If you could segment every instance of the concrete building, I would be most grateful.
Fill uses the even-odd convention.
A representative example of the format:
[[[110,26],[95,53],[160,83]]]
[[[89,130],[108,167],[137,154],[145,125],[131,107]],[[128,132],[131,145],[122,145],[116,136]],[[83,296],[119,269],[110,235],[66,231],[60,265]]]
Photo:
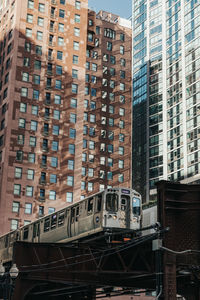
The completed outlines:
[[[9,0],[0,2],[0,63],[1,69],[0,94],[1,98],[0,111],[0,229],[1,234],[19,227],[85,196],[96,192],[108,186],[122,185],[127,187],[131,185],[131,104],[131,30],[129,22],[109,13],[101,12],[97,15],[90,11],[88,16],[87,0],[22,0],[14,1]]]
[[[174,181],[193,182],[199,182],[200,176],[200,156],[199,147],[200,141],[199,137],[200,129],[199,125],[200,115],[199,105],[200,101],[200,85],[199,68],[200,46],[199,42],[200,36],[199,20],[200,16],[200,3],[196,0],[188,0],[166,1],[158,0],[154,1],[146,0],[142,1],[133,0],[133,124],[133,185],[135,189],[143,193],[145,201],[154,200],[156,195],[155,182],[162,179]]]

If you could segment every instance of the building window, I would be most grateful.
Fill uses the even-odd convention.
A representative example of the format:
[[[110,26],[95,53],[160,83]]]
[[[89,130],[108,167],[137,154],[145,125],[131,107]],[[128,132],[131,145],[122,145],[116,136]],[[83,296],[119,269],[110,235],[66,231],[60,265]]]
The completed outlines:
[[[14,184],[14,192],[13,190],[14,195],[20,195],[21,193],[21,184]]]
[[[92,182],[88,182],[88,191],[93,191],[93,183]]]
[[[34,69],[39,70],[41,69],[41,61],[39,60],[35,60],[34,63]]]
[[[23,97],[27,97],[28,95],[28,88],[24,87],[22,87],[21,90],[21,96]]]
[[[63,52],[61,51],[57,51],[57,59],[62,60],[63,56]]]
[[[113,165],[113,159],[112,158],[108,158],[107,165],[110,167],[114,166]]]
[[[32,29],[28,28],[26,28],[26,32],[25,33],[26,37],[32,37]]]
[[[125,109],[123,108],[119,108],[119,114],[120,116],[124,116],[125,114]]]
[[[81,15],[75,14],[75,18],[74,19],[75,23],[80,23],[80,16]]]
[[[91,67],[92,71],[95,71],[96,73],[97,69],[97,64],[93,63],[92,64],[92,69]]]
[[[31,163],[35,163],[35,154],[33,153],[28,153],[28,162]]]
[[[60,120],[60,111],[58,110],[53,110],[53,118],[56,120]]]
[[[113,145],[112,144],[108,144],[107,149],[108,149],[108,153],[113,153]]]
[[[27,179],[30,180],[34,180],[34,170],[32,169],[28,169],[27,172]]]
[[[124,67],[126,66],[126,60],[123,58],[121,58],[120,61],[120,65]]]
[[[31,147],[35,147],[36,145],[36,137],[32,136],[30,136],[29,143],[30,148]]]
[[[96,121],[96,116],[94,114],[90,114],[90,121],[91,123],[95,123]]]
[[[64,24],[60,23],[58,25],[58,31],[60,32],[64,32]]]
[[[20,134],[19,136],[18,134],[17,140],[17,144],[20,145],[24,145],[24,135]]]
[[[16,152],[16,160],[20,162],[24,161],[23,160],[23,151],[19,150]]]
[[[26,196],[31,197],[33,196],[33,187],[31,186],[26,186]]]
[[[59,46],[63,46],[64,44],[64,38],[60,37],[58,37],[58,44]]]
[[[82,162],[86,162],[87,160],[87,154],[86,153],[82,153]]]
[[[53,135],[59,135],[59,126],[57,125],[53,125],[52,131]]]
[[[73,98],[71,98],[70,103],[70,107],[75,108],[77,107],[77,99]]]
[[[81,190],[85,190],[86,189],[86,185],[85,181],[81,181]]]
[[[15,178],[19,178],[18,179],[22,178],[22,168],[18,167],[15,167]]]
[[[115,64],[116,62],[116,57],[112,55],[110,55],[110,62],[111,64]]]
[[[77,55],[73,55],[73,64],[78,64],[79,58]]]
[[[124,134],[120,133],[119,136],[119,140],[120,142],[124,142],[125,137]]]
[[[27,21],[29,23],[33,23],[33,15],[31,14],[27,14],[26,22]]]
[[[74,36],[75,36],[79,37],[80,35],[80,28],[78,28],[74,27]]]
[[[57,183],[57,175],[55,174],[50,174],[50,183]]]
[[[28,6],[27,4],[28,8],[33,9],[34,9],[34,1],[32,0],[28,0]]]
[[[123,174],[119,174],[118,176],[118,180],[120,183],[124,182],[124,175]]]
[[[15,230],[18,229],[18,225],[19,221],[14,219],[12,219],[11,222],[11,230]]]
[[[12,212],[19,213],[20,206],[20,202],[13,201],[12,208]]]
[[[71,192],[67,192],[66,195],[66,202],[71,203],[73,202],[73,193]]]
[[[78,85],[73,83],[72,84],[72,93],[77,94],[78,92]]]
[[[18,123],[19,128],[25,128],[26,122],[26,120],[22,118],[19,118],[19,125]]]
[[[120,83],[120,91],[124,91],[125,89],[125,83]]]
[[[49,199],[52,200],[56,200],[56,191],[52,190],[50,190],[49,193]]]
[[[36,45],[35,47],[35,51],[37,55],[41,56],[42,54],[42,46]]]
[[[74,160],[68,160],[68,169],[70,170],[74,170]]]
[[[107,45],[107,49],[108,51],[112,51],[112,42],[109,42],[108,40]]]
[[[120,78],[125,79],[125,71],[120,70]]]
[[[74,184],[74,177],[72,176],[67,176],[67,185],[69,186],[73,186]]]
[[[124,52],[124,46],[120,45],[120,54],[122,54],[123,56]]]
[[[112,39],[115,39],[116,33],[115,31],[109,28],[105,28],[104,31],[104,36]]]
[[[125,41],[125,34],[124,33],[120,33],[120,41]]]
[[[39,90],[33,89],[33,99],[35,100],[39,100],[39,96],[40,94]]]
[[[118,163],[118,167],[120,168],[124,168],[124,161],[123,160],[119,160]]]
[[[89,177],[93,177],[94,175],[94,169],[92,168],[88,168],[88,175]]]
[[[73,144],[69,144],[69,153],[71,154],[75,154],[75,145]]]
[[[37,22],[38,26],[39,26],[43,27],[44,25],[44,18],[38,17],[38,21]]]
[[[38,75],[34,74],[33,77],[33,83],[39,85],[40,83],[40,75]]]
[[[93,141],[89,141],[89,149],[94,150],[95,148],[95,142]]]
[[[99,35],[100,33],[100,27],[98,26],[96,26],[96,34]]]
[[[70,113],[70,122],[72,123],[76,123],[76,114],[72,113]]]
[[[38,106],[34,105],[32,105],[31,108],[31,112],[32,114],[37,116],[38,114]]]
[[[31,50],[31,43],[26,41],[25,42],[25,48],[24,46],[25,50],[25,51],[30,52]]]
[[[79,42],[75,41],[73,43],[73,49],[78,51],[79,49]]]
[[[107,173],[107,178],[108,180],[112,180],[113,178],[112,172],[110,171],[108,172]]]
[[[56,95],[55,93],[54,98],[54,103],[57,104],[61,104],[61,96],[60,95]]]
[[[37,40],[41,40],[42,42],[43,38],[43,32],[39,31],[38,30],[36,36]]]
[[[58,167],[58,158],[56,157],[51,157],[51,166],[54,167]]]
[[[58,65],[56,65],[56,74],[58,75],[62,75],[62,66]]]
[[[40,2],[38,8],[39,12],[45,13],[43,12],[45,12],[45,5],[41,3]]]
[[[81,2],[76,0],[75,3],[75,8],[80,10],[81,6]]]
[[[60,18],[64,18],[65,16],[65,11],[63,9],[59,9],[59,16]]]
[[[29,73],[25,72],[22,72],[22,81],[28,82],[29,80]]]
[[[119,153],[120,155],[124,155],[124,147],[120,146],[119,149]]]
[[[118,100],[122,103],[125,103],[125,96],[124,95],[120,95],[120,99]]]
[[[59,146],[59,142],[57,141],[52,141],[52,150],[54,151],[58,151]]]
[[[72,78],[76,78],[77,80],[78,76],[78,70],[74,69],[72,69]]]
[[[62,81],[57,79],[55,81],[55,88],[57,89],[61,89],[62,87]]]
[[[125,122],[122,120],[120,120],[119,123],[119,128],[123,129],[125,126]]]
[[[25,203],[25,214],[32,214],[32,204],[30,203]]]
[[[70,138],[75,139],[76,137],[76,129],[72,128],[70,128],[69,131],[69,136]]]

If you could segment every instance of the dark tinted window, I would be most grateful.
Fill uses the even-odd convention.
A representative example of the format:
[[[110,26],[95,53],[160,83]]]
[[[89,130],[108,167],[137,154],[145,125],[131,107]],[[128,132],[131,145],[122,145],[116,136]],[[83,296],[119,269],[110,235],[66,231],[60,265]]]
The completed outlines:
[[[118,195],[113,193],[111,194],[107,194],[106,197],[106,210],[109,211],[115,212],[118,211]]]

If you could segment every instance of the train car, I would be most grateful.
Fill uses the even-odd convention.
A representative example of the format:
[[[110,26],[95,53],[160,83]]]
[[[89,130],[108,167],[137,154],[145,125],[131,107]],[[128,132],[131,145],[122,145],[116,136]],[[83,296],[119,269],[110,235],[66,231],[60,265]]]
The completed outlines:
[[[136,235],[136,231],[141,227],[141,195],[134,190],[127,188],[110,188],[95,194],[58,211],[35,221],[5,235],[0,238],[0,259],[4,262],[12,260],[12,250],[14,241],[39,242],[57,242],[64,243],[89,238],[87,237],[97,236],[105,232],[116,233],[127,232],[129,229],[132,235]]]
[[[143,208],[142,211],[142,228],[148,227],[154,224],[156,224],[157,220],[157,205],[155,204],[147,208]],[[150,229],[142,232],[143,236],[144,235],[150,234],[155,232],[155,229]]]

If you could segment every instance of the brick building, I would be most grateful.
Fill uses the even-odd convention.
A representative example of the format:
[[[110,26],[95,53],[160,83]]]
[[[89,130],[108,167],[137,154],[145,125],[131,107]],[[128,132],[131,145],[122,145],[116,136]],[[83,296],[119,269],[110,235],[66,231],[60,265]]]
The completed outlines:
[[[0,192],[0,229],[1,234],[28,223],[32,220],[47,214],[87,195],[92,194],[108,186],[130,186],[131,178],[131,27],[128,21],[106,12],[101,12],[96,15],[93,11],[88,11],[87,0],[14,0],[1,1],[0,2],[0,68],[1,72],[0,85]]]

